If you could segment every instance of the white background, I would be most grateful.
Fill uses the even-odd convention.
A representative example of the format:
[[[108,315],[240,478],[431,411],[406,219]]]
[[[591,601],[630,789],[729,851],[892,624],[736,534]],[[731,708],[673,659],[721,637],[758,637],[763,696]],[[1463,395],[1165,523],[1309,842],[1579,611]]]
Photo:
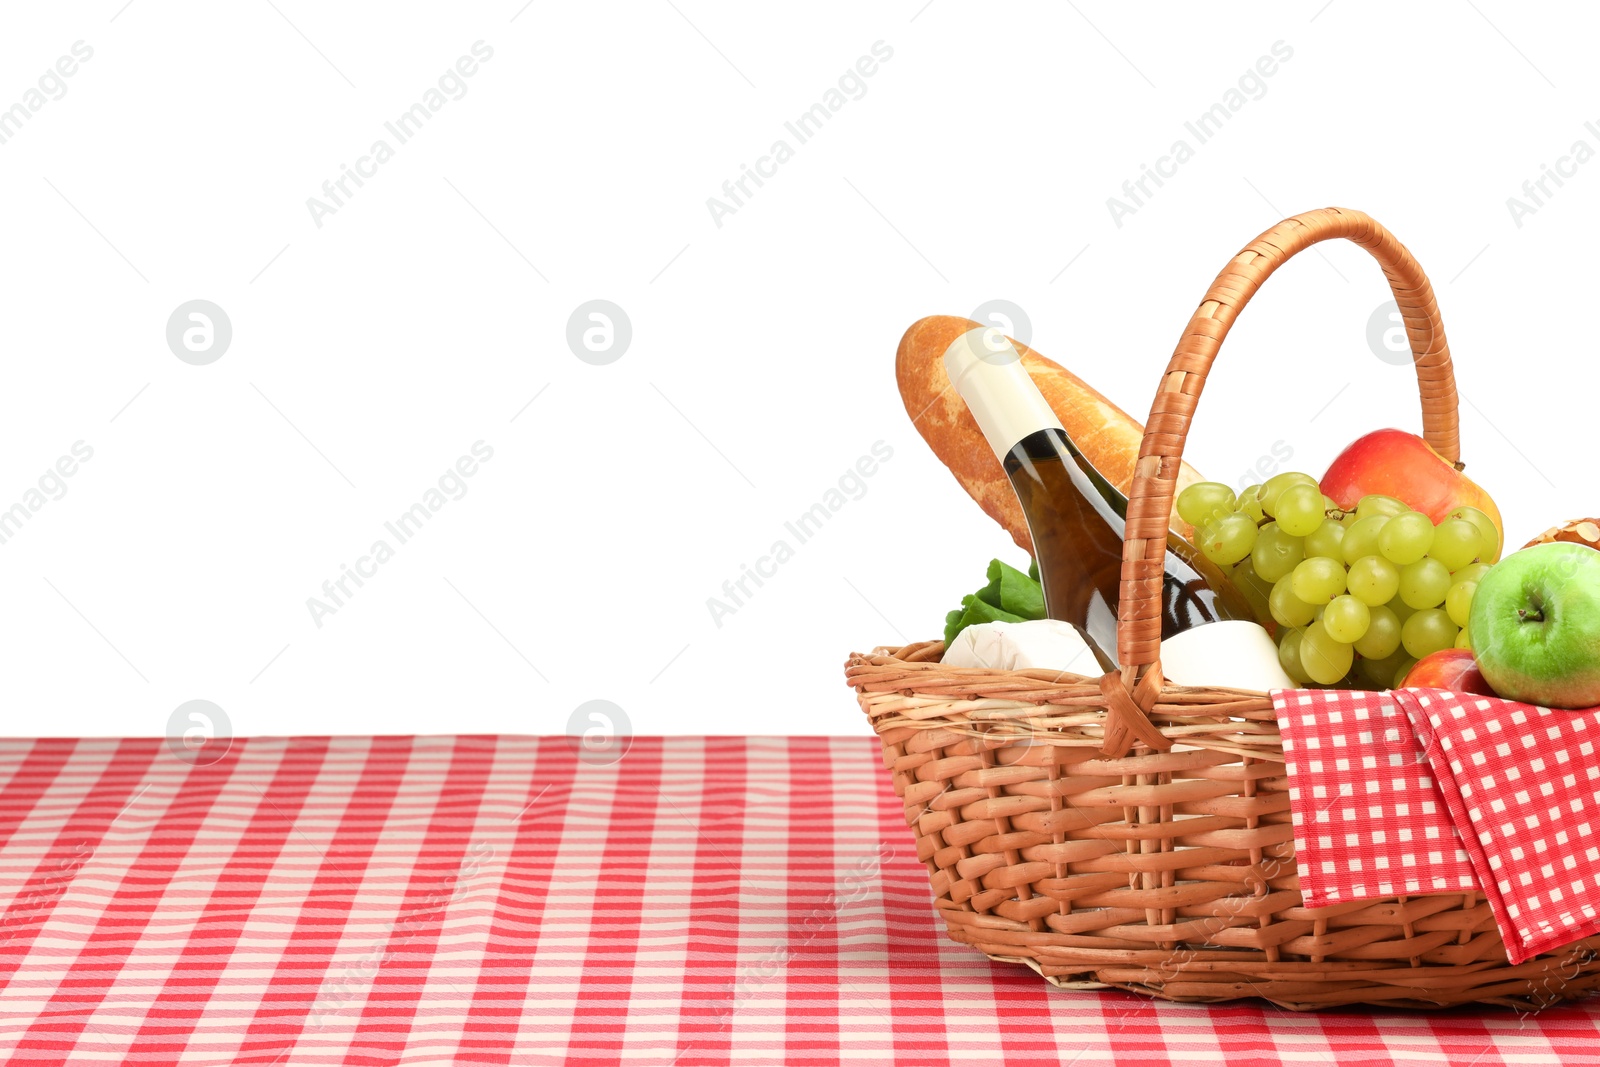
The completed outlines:
[[[1029,312],[1034,347],[1076,370],[1140,419],[1187,316],[1227,257],[1286,214],[1334,203],[1366,210],[1397,233],[1433,276],[1458,369],[1467,470],[1498,497],[1514,545],[1556,521],[1600,512],[1594,465],[1593,244],[1600,162],[1587,164],[1518,227],[1506,201],[1581,138],[1600,150],[1592,16],[1539,14],[1496,0],[1457,4],[980,5],[946,1],[777,7],[680,0],[614,4],[321,5],[107,0],[85,5],[9,5],[0,17],[0,108],[16,103],[80,39],[94,55],[0,150],[6,389],[0,390],[0,508],[17,502],[78,439],[95,453],[0,551],[5,730],[17,734],[160,734],[177,704],[200,697],[225,708],[233,733],[562,732],[580,702],[614,700],[638,733],[867,733],[840,669],[849,651],[933,637],[993,556],[1026,561],[930,455],[903,412],[892,377],[895,343],[913,320],[1006,298]],[[1322,245],[1281,270],[1233,331],[1200,413],[1188,458],[1204,473],[1230,482],[1278,444],[1315,475],[1350,438],[1384,424],[1420,428],[1412,374],[1369,349],[1366,323],[1387,295],[1380,271],[1358,247]],[[495,450],[468,485],[319,629],[306,603],[480,439]],[[751,600],[717,627],[705,603],[881,439],[894,456]],[[305,203],[377,139],[480,39],[494,58],[319,229]],[[1106,200],[1153,161],[1281,40],[1293,57],[1138,211],[1115,225]],[[593,297],[624,307],[634,339],[616,363],[590,366],[566,347],[567,317]],[[193,367],[167,349],[168,315],[197,297],[226,309],[234,340],[217,362]],[[880,40],[894,54],[805,145],[784,130]],[[719,228],[705,202],[781,137],[795,155]]]

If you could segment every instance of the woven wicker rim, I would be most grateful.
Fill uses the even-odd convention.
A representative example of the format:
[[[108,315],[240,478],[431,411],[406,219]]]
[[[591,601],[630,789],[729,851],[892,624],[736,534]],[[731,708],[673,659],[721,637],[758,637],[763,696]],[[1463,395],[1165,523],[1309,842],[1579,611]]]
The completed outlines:
[[[1209,370],[1235,319],[1269,276],[1297,253],[1322,241],[1342,237],[1366,249],[1381,265],[1404,321],[1418,379],[1425,439],[1445,460],[1459,465],[1458,402],[1448,344],[1431,284],[1413,255],[1381,225],[1361,211],[1331,207],[1292,216],[1262,233],[1231,260],[1216,277],[1181,336],[1156,393],[1147,422],[1129,498],[1119,596],[1117,651],[1124,692],[1131,692],[1148,673],[1159,679],[1160,607],[1170,512],[1188,431]]]

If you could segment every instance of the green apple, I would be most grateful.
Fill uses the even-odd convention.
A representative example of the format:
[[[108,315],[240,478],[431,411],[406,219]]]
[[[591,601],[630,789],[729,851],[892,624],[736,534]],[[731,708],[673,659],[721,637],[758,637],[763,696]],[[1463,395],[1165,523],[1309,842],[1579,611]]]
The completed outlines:
[[[1600,704],[1600,550],[1573,543],[1547,543],[1518,551],[1493,566],[1483,576],[1472,599],[1468,625],[1480,671],[1492,689],[1502,697],[1548,707],[1585,708]]]

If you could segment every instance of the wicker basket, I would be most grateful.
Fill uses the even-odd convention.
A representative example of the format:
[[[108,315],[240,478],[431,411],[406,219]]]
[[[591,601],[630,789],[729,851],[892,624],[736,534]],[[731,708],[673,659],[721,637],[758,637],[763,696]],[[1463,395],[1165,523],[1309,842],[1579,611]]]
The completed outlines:
[[[1191,319],[1163,376],[1151,410],[1130,495],[1117,637],[1122,671],[1088,678],[1049,670],[1000,671],[942,667],[939,641],[851,655],[846,674],[877,734],[950,937],[998,960],[1028,964],[1057,986],[1076,989],[1123,988],[1171,1000],[1211,1002],[1256,996],[1297,1011],[1358,1003],[1425,1009],[1476,1002],[1528,1009],[1583,995],[1600,983],[1600,937],[1576,943],[1515,967],[1509,964],[1489,906],[1478,893],[1413,895],[1308,909],[1300,896],[1283,751],[1272,703],[1263,692],[1164,685],[1159,664],[1159,600],[1170,508],[1187,431],[1209,368],[1233,321],[1268,276],[1290,257],[1324,239],[1345,238],[1367,249],[1381,264],[1404,318],[1420,385],[1425,437],[1446,460],[1458,461],[1456,396],[1449,354],[1431,286],[1415,259],[1381,226],[1361,212],[1329,208],[1286,219],[1260,236],[1226,264]]]

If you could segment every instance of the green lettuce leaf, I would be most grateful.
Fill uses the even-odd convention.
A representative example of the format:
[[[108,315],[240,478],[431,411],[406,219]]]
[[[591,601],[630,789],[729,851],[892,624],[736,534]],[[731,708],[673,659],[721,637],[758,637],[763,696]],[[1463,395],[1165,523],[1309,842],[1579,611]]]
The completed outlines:
[[[963,600],[963,608],[958,611],[953,611],[947,615],[945,634],[947,644],[962,630],[971,625],[999,621],[1015,623],[1025,621],[1022,617],[1005,611],[988,603],[975,594],[968,594]]]
[[[1027,575],[995,558],[987,569],[988,583],[975,593],[969,594],[962,599],[962,607],[947,613],[943,637],[948,645],[960,631],[971,625],[999,621],[1013,623],[1046,618],[1042,588],[1038,580],[1036,561],[1031,563]]]
[[[987,570],[988,584],[976,594],[980,599],[993,606],[1025,619],[1041,619],[1045,617],[1045,611],[1042,588],[1038,580],[996,559],[991,561]]]

